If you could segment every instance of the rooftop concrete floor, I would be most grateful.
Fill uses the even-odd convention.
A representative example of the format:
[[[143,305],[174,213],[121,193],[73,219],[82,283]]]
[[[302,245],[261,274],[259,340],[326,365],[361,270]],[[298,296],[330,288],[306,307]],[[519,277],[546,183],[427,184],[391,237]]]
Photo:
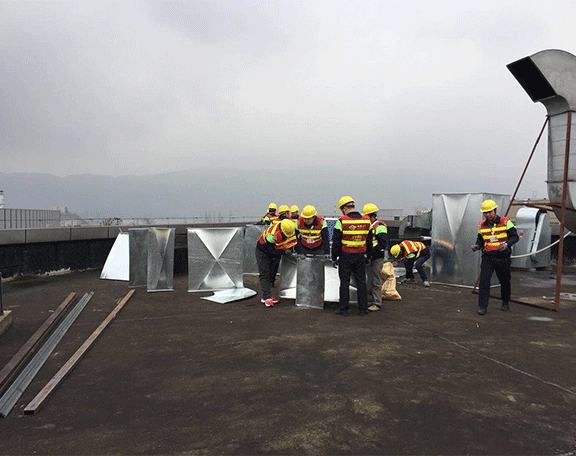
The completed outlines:
[[[99,280],[99,271],[13,281],[4,284],[4,304],[13,311],[14,325],[0,340],[1,369],[71,291],[96,293],[7,418],[0,420],[0,454],[418,454],[576,454],[576,302],[565,301],[557,313],[512,303],[510,312],[502,312],[498,302],[492,299],[487,316],[476,315],[477,296],[468,289],[436,285],[426,290],[419,284],[397,287],[404,300],[385,303],[382,311],[361,317],[354,313],[345,318],[335,315],[332,307],[319,311],[297,307],[285,300],[274,308],[265,308],[257,298],[222,305],[199,299],[212,293],[187,293],[187,276],[176,276],[173,292],[148,293],[139,289],[81,362],[36,416],[23,415],[23,409],[128,292],[127,282]],[[513,273],[513,298],[553,296],[555,281],[550,271]],[[562,291],[576,294],[576,275],[566,274]],[[245,285],[259,291],[255,276],[245,276]]]

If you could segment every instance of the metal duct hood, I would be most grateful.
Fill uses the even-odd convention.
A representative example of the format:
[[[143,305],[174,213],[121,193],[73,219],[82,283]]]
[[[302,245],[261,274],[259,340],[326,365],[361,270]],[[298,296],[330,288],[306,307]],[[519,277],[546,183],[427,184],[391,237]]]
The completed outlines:
[[[547,179],[548,195],[551,203],[559,205],[554,210],[558,219],[562,218],[560,206],[562,198],[568,119],[572,117],[571,113],[576,110],[576,56],[561,50],[544,50],[509,64],[507,67],[534,102],[540,102],[546,107],[549,119],[548,126],[548,174]],[[566,204],[566,213],[565,226],[572,231],[576,231],[576,141],[572,138],[576,135],[571,135],[569,147],[570,153],[569,159]],[[571,118],[570,124],[572,131],[575,120]]]

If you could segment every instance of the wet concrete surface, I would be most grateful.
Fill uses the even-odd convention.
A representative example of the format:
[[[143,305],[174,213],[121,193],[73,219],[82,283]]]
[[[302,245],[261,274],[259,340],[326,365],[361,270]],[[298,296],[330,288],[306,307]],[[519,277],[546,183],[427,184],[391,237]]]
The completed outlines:
[[[512,303],[510,312],[501,312],[498,300],[491,300],[487,316],[477,316],[477,297],[469,289],[436,285],[426,290],[421,284],[397,286],[404,300],[384,302],[383,310],[361,318],[354,311],[347,317],[335,316],[333,307],[318,311],[294,306],[293,301],[282,301],[274,308],[264,308],[259,296],[240,302],[219,304],[199,299],[212,293],[187,293],[187,276],[175,276],[173,292],[137,292],[80,363],[36,416],[23,415],[23,409],[103,320],[129,290],[126,282],[100,280],[98,270],[67,275],[20,280],[4,283],[4,304],[13,311],[14,325],[0,340],[0,364],[2,368],[70,292],[96,294],[5,420],[0,418],[0,454],[437,454],[576,454],[576,335],[576,301],[564,300],[558,313]],[[552,271],[513,272],[513,297],[553,298],[555,281]],[[566,274],[562,292],[576,293],[576,275]],[[259,291],[255,276],[245,276],[245,285]]]

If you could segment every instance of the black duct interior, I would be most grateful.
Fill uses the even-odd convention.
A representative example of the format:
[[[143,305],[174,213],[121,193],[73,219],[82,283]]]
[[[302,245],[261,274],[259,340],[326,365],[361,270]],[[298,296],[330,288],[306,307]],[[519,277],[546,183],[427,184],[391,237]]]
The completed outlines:
[[[509,70],[528,94],[533,101],[537,102],[550,97],[557,95],[547,80],[534,63],[529,57],[527,57],[507,65]]]

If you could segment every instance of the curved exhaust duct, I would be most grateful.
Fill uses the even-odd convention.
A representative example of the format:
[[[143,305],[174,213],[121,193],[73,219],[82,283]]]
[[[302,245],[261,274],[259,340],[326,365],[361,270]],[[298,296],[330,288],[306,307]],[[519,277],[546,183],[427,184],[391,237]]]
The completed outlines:
[[[567,184],[565,226],[571,231],[576,232],[576,133],[574,116],[568,114],[576,111],[576,56],[561,50],[544,50],[533,55],[508,64],[507,67],[534,102],[540,102],[546,107],[549,119],[548,126],[548,167],[547,182],[548,194],[550,202],[559,205],[553,210],[560,221],[562,212],[560,206],[562,199],[568,118],[571,117],[571,129],[573,133],[570,138],[569,151],[568,180]]]

